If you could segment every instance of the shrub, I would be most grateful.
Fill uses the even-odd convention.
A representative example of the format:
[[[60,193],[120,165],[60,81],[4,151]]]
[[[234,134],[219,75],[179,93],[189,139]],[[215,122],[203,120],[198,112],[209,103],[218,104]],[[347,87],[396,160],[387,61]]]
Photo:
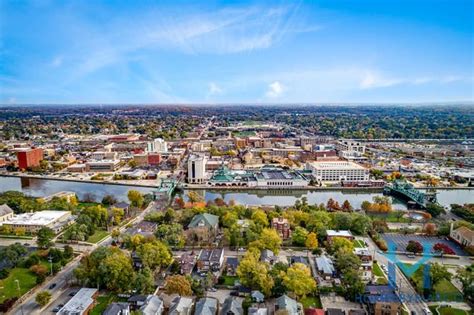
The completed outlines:
[[[8,277],[9,273],[7,269],[0,269],[0,279],[4,279]]]
[[[420,253],[423,251],[423,247],[418,241],[410,240],[407,245],[406,247],[406,251],[414,253]]]
[[[455,255],[455,253],[453,249],[452,249],[447,245],[443,243],[437,243],[433,246],[433,250],[438,251],[440,251],[444,253],[442,254]]]
[[[388,249],[388,247],[385,241],[386,240],[381,239],[377,239],[375,242],[377,246],[378,246],[380,250],[385,251],[389,250]]]

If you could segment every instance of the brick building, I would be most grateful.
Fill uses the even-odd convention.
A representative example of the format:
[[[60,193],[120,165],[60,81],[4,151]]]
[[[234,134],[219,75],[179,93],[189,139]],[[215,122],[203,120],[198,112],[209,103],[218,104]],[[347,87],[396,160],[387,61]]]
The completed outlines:
[[[39,148],[35,148],[31,149],[24,149],[17,151],[17,153],[18,167],[21,169],[25,169],[39,166],[41,161],[43,160],[43,150]]]

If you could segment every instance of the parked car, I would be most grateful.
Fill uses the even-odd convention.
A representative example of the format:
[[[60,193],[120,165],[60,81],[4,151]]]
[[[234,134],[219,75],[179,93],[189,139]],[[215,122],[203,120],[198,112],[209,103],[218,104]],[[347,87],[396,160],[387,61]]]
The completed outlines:
[[[56,283],[52,283],[49,287],[49,291],[50,290],[54,289],[57,285]]]

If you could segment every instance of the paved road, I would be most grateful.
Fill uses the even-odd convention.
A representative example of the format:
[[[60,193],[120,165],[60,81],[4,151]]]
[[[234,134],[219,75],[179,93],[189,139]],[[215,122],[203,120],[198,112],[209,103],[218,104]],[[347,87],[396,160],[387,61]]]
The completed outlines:
[[[7,314],[21,315],[38,314],[45,313],[39,307],[39,306],[35,301],[35,297],[37,292],[45,290],[49,290],[52,295],[52,305],[60,304],[54,301],[61,296],[68,288],[68,282],[73,278],[73,271],[79,264],[83,254],[82,253],[52,278],[48,280],[36,289],[34,294],[24,297],[24,301],[19,305],[11,309]],[[136,224],[143,220],[146,215],[147,214],[157,209],[157,207],[162,206],[162,203],[157,203],[153,202],[134,219],[126,225]],[[113,240],[110,235],[100,242],[87,248],[90,252],[100,246],[109,246]],[[57,285],[51,290],[48,289],[54,282]],[[122,233],[125,229],[125,225],[119,229]]]
[[[396,282],[398,286],[398,295],[403,294],[403,296],[409,297],[407,301],[404,304],[410,312],[414,311],[418,315],[424,314],[423,309],[427,308],[426,304],[415,290],[409,281],[404,275],[398,267],[396,267]],[[374,243],[370,238],[358,238],[364,240],[368,245],[369,249],[374,255],[375,259],[380,263],[384,264],[388,267],[388,261],[387,257],[380,252]]]

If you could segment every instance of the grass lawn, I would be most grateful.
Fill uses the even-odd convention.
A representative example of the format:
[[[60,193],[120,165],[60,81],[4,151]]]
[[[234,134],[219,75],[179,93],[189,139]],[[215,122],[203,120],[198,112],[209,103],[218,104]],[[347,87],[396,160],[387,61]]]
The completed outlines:
[[[17,284],[15,280],[19,280],[20,291],[21,295],[22,295],[31,289],[36,285],[36,276],[26,268],[13,268],[10,272],[8,277],[0,281],[0,298],[0,303],[9,298],[13,297],[18,296],[18,289]]]
[[[410,219],[403,217],[401,217],[401,215],[406,213],[407,212],[395,210],[385,214],[370,213],[366,213],[372,218],[379,219],[383,218],[386,222],[398,223],[396,222],[403,223],[409,223]]]
[[[433,296],[432,298],[438,301],[440,300],[448,302],[451,301],[463,301],[462,293],[449,281],[442,279],[439,283],[435,285],[434,290]],[[416,288],[419,294],[423,292],[423,266],[422,266],[409,277],[416,284]],[[403,268],[401,272],[404,272]],[[410,266],[409,264],[406,265]]]
[[[109,304],[116,301],[117,299],[115,295],[110,294],[106,295],[97,297],[96,302],[96,304],[89,314],[92,315],[101,315],[105,310]]]
[[[358,248],[362,248],[367,246],[365,244],[364,241],[360,240],[356,240],[354,239],[353,241],[354,247]]]
[[[223,284],[227,286],[233,286],[236,280],[238,280],[238,277],[236,276],[223,276],[224,280],[224,283]]]
[[[94,234],[88,237],[87,242],[92,243],[96,243],[103,239],[104,238],[109,234],[107,231],[103,230],[96,230]]]
[[[459,309],[448,307],[443,307],[439,308],[439,314],[436,310],[437,306],[429,306],[430,309],[434,315],[440,314],[441,315],[466,315],[468,314],[466,311]]]
[[[302,304],[304,308],[314,307],[315,308],[322,308],[321,302],[319,297],[312,296],[309,296],[302,298],[300,301]]]
[[[373,274],[376,276],[383,277],[384,275],[382,271],[380,265],[379,267],[378,263],[374,263],[373,266]]]

